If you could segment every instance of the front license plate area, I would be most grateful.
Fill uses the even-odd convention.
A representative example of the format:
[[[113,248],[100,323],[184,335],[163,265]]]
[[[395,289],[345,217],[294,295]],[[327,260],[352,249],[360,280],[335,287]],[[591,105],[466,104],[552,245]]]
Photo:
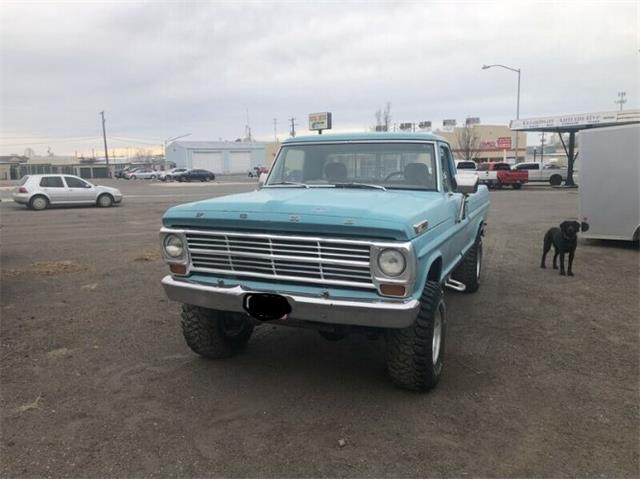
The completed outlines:
[[[291,313],[291,306],[285,297],[275,294],[257,293],[244,295],[243,303],[243,307],[248,314],[260,321],[269,321],[281,319]]]

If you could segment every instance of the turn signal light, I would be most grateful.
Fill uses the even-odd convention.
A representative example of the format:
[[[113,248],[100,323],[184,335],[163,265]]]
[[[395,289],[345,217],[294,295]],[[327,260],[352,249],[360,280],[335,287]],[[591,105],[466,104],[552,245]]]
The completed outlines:
[[[405,296],[406,290],[405,286],[401,285],[385,284],[380,284],[380,292],[385,295],[392,296],[398,296],[400,297]]]
[[[175,274],[180,275],[185,275],[187,270],[186,265],[180,264],[170,264],[170,271]]]

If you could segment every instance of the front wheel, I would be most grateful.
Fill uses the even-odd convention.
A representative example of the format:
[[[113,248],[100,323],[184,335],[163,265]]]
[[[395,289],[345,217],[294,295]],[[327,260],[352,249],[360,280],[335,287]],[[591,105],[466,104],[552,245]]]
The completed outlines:
[[[521,189],[522,185],[523,184],[518,183],[514,183],[512,186],[512,187],[514,190],[518,190]]]
[[[550,185],[555,186],[559,186],[562,182],[562,176],[558,174],[554,174],[549,178]]]
[[[431,389],[438,383],[443,371],[446,324],[446,311],[442,288],[438,282],[428,281],[425,286],[420,300],[421,308],[413,325],[402,329],[390,329],[386,330],[387,356],[387,368],[392,381],[401,388],[418,391],[425,391]]]
[[[253,326],[246,315],[229,312],[218,311],[186,304],[182,308],[182,328],[184,337],[188,346],[196,353],[207,358],[216,359],[229,357],[238,351],[245,347],[253,331]]]
[[[97,202],[98,206],[103,208],[107,208],[112,206],[114,202],[114,200],[112,196],[108,194],[103,194],[98,197]]]

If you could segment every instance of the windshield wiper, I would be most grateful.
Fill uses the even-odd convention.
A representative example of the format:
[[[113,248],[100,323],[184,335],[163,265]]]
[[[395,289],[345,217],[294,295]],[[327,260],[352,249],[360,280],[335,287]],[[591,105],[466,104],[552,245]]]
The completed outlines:
[[[279,186],[283,185],[296,186],[307,188],[310,186],[305,183],[297,182],[285,181],[281,181],[283,182],[270,183],[265,186]]]
[[[351,182],[349,183],[338,183],[334,184],[334,187],[339,188],[362,188],[377,189],[385,191],[387,190],[384,186],[372,184],[368,184],[355,182]]]

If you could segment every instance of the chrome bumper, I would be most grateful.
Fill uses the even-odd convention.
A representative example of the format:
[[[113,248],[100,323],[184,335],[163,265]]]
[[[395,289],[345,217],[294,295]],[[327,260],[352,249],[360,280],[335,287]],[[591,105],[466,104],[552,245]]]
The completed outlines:
[[[325,323],[388,328],[403,328],[412,324],[417,316],[420,306],[418,300],[394,301],[383,302],[379,301],[345,300],[286,294],[280,294],[288,300],[291,310],[290,318],[298,320],[304,320]],[[224,287],[218,287],[191,282],[187,280],[177,280],[169,275],[162,279],[162,284],[169,299],[178,302],[223,311],[244,312],[243,305],[244,296],[249,293],[279,293],[277,292],[261,292],[245,290],[242,286]]]

